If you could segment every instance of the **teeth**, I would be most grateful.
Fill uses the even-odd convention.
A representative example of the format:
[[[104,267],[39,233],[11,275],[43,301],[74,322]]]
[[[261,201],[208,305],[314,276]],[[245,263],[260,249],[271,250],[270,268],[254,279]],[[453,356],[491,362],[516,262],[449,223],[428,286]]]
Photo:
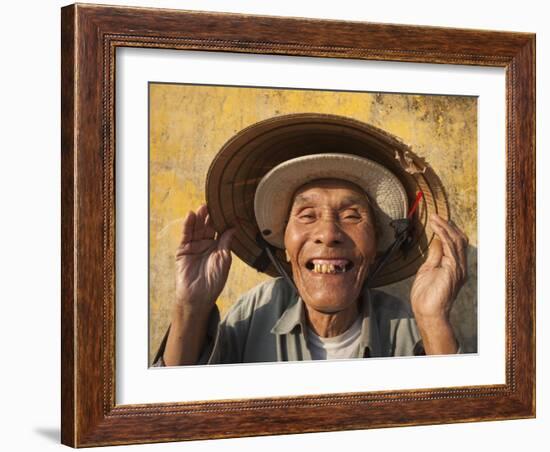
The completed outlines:
[[[315,273],[330,274],[342,273],[345,272],[345,266],[336,265],[332,264],[314,264],[314,266],[313,270]]]

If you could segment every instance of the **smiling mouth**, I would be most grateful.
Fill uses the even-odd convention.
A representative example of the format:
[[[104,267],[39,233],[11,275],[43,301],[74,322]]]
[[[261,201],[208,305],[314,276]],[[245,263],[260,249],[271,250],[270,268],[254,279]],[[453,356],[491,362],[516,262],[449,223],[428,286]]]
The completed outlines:
[[[314,273],[325,274],[340,274],[345,273],[352,269],[354,265],[353,262],[346,259],[312,259],[306,262],[305,267],[310,271]]]

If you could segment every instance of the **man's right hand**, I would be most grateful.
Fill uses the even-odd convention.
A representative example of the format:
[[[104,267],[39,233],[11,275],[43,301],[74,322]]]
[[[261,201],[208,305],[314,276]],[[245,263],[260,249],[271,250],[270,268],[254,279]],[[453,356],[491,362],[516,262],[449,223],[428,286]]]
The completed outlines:
[[[231,264],[231,255],[230,246],[233,235],[235,229],[229,229],[217,238],[208,213],[206,205],[201,205],[196,212],[190,211],[184,220],[182,238],[176,253],[176,297],[175,301],[178,308],[182,308],[189,312],[202,313],[209,313],[225,285]]]
[[[206,335],[207,324],[209,315],[226,282],[231,264],[230,245],[234,230],[227,230],[217,239],[208,214],[206,206],[202,204],[196,212],[189,212],[183,223],[182,239],[176,253],[176,296],[173,306],[171,324],[166,346],[163,355],[165,366],[196,364],[201,352]]]

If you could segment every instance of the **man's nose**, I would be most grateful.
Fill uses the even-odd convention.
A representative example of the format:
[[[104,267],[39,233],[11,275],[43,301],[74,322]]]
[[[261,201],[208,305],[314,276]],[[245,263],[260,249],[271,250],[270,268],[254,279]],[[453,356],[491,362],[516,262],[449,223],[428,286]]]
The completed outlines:
[[[323,219],[319,221],[315,230],[314,235],[315,243],[322,244],[329,246],[332,246],[340,244],[343,242],[343,233],[338,223],[333,219]]]

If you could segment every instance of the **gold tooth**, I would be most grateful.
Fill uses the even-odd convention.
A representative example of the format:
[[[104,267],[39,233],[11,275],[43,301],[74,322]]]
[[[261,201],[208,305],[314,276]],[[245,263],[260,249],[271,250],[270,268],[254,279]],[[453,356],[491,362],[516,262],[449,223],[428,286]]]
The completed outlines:
[[[322,273],[328,273],[328,268],[327,264],[322,264]]]

